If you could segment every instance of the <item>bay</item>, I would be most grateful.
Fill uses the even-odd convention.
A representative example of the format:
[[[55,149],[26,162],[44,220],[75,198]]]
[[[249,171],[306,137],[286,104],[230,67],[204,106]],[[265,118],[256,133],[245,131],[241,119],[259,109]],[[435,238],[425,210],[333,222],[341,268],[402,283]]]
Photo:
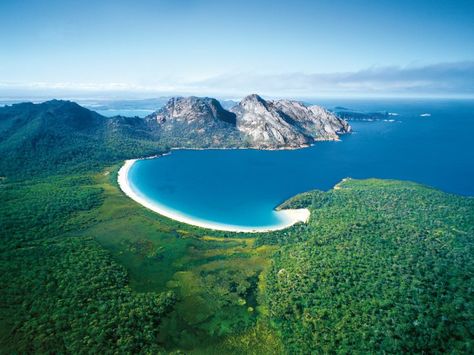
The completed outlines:
[[[277,205],[296,194],[313,189],[328,190],[342,179],[348,177],[360,179],[373,178],[408,180],[428,185],[447,192],[474,196],[474,147],[472,135],[474,127],[474,101],[454,100],[447,101],[439,100],[345,100],[331,101],[327,100],[322,104],[327,107],[342,106],[355,110],[370,112],[385,111],[393,113],[389,120],[375,121],[351,121],[354,133],[342,136],[341,142],[319,142],[309,148],[294,150],[268,151],[254,150],[175,150],[169,155],[153,159],[139,160],[132,167],[129,173],[129,182],[139,194],[169,209],[198,220],[243,227],[263,227],[276,225],[281,222],[274,209]]]

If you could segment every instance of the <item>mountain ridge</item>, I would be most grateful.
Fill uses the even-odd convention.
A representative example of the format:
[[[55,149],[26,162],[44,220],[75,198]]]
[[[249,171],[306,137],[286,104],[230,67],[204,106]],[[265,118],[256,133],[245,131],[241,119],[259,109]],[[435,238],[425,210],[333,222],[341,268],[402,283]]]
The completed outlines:
[[[235,147],[244,147],[262,149],[282,149],[301,148],[321,140],[338,140],[340,134],[350,133],[351,129],[347,122],[319,106],[307,106],[299,101],[283,100],[266,100],[256,94],[252,94],[245,97],[238,103],[232,107],[228,111],[221,106],[218,100],[206,97],[185,97],[171,98],[165,106],[152,114],[146,117],[147,122],[154,122],[160,129],[178,131],[172,127],[171,122],[179,126],[179,133],[175,131],[175,135],[182,134],[183,128],[179,123],[186,122],[195,126],[198,121],[202,126],[199,130],[204,131],[210,126],[218,126],[218,128],[227,130],[226,134],[232,136]],[[237,132],[233,131],[234,125]]]
[[[339,140],[339,135],[352,131],[347,122],[318,106],[307,106],[300,102],[287,100],[266,100],[253,93],[227,111],[217,99],[206,97],[172,97],[164,106],[145,118],[119,116],[105,117],[74,102],[63,100],[51,100],[39,104],[21,103],[0,107],[0,152],[5,158],[0,161],[0,176],[36,175],[57,165],[78,169],[87,169],[102,162],[112,163],[116,161],[142,156],[159,154],[174,148],[242,148],[265,149],[294,149],[308,146],[319,140]]]

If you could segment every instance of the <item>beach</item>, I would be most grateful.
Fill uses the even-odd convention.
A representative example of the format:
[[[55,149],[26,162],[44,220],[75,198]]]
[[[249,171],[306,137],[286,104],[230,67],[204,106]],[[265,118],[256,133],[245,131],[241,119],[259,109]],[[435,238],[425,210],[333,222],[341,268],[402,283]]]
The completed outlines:
[[[276,226],[250,227],[224,224],[197,219],[181,214],[177,211],[169,209],[164,206],[160,205],[154,201],[151,201],[141,196],[133,190],[128,179],[128,174],[132,166],[138,159],[126,160],[125,163],[120,169],[118,173],[118,183],[122,191],[133,200],[145,207],[161,215],[174,220],[187,224],[203,228],[222,231],[255,233],[260,232],[266,232],[280,230],[287,228],[299,222],[307,222],[310,216],[310,211],[307,209],[288,209],[275,211],[281,218],[282,222]]]

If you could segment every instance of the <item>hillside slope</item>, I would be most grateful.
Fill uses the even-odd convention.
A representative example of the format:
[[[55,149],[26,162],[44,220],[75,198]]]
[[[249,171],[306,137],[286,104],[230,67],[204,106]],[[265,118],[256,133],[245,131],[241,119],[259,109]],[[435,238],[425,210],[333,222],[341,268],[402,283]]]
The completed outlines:
[[[107,118],[70,101],[52,100],[40,104],[24,103],[0,108],[0,153],[2,157],[0,161],[0,176],[18,177],[36,175],[45,175],[50,171],[85,170],[128,157],[155,154],[163,150],[158,141],[154,138],[153,134],[142,119],[121,117]]]
[[[156,133],[157,137],[162,143],[172,147],[188,147],[192,148],[221,147],[242,147],[242,140],[240,135],[236,128],[236,118],[234,114],[224,109],[216,99],[206,97],[202,98],[190,96],[192,97],[181,97],[171,98],[165,106],[154,113],[146,117],[145,119]]]
[[[315,191],[302,194],[285,203],[285,208],[310,207],[311,213],[309,224],[283,233],[259,237],[259,244],[278,244],[282,246],[276,254],[272,268],[267,277],[266,307],[273,322],[280,332],[288,353],[331,353],[335,351],[346,353],[472,353],[474,302],[474,198],[452,195],[414,183],[373,179],[369,180],[345,180],[329,192]]]
[[[322,108],[308,107],[296,101],[266,101],[257,95],[249,95],[230,111],[225,110],[215,98],[181,97],[171,98],[165,106],[146,118],[117,116],[105,117],[69,101],[53,100],[39,104],[25,103],[0,107],[0,154],[4,157],[0,161],[0,176],[17,177],[37,175],[45,175],[47,171],[58,169],[80,171],[126,159],[158,154],[173,148],[236,148],[283,149],[304,147],[318,140],[337,140],[339,134],[350,132],[350,125]]]
[[[299,148],[321,140],[339,140],[339,135],[351,132],[350,126],[343,120],[319,106],[307,106],[300,102],[287,100],[266,100],[255,94],[246,97],[230,110],[237,115],[237,127],[251,146],[274,149],[283,147],[290,148]]]

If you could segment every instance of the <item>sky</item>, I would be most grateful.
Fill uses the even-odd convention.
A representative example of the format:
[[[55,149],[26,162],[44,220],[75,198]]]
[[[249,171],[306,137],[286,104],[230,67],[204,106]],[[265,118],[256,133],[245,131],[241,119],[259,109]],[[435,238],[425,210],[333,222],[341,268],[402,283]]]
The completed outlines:
[[[0,97],[37,96],[51,97],[94,96],[133,98],[178,94],[209,95],[232,98],[255,92],[269,96],[296,97],[386,97],[474,97],[474,1],[456,0],[390,0],[364,1],[348,0],[314,1],[180,0],[89,1],[51,0],[0,0]]]

